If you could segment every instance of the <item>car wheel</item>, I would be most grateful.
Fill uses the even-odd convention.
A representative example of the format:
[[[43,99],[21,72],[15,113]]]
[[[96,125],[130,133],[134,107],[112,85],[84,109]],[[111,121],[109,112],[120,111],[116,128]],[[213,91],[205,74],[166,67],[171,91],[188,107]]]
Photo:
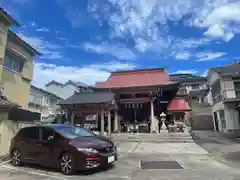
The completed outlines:
[[[11,154],[11,161],[12,165],[16,166],[20,166],[21,165],[20,158],[20,154],[21,156],[20,151],[19,149],[14,149]]]
[[[71,175],[75,173],[74,163],[74,159],[72,155],[68,153],[65,153],[61,156],[59,164],[61,172],[65,175]]]

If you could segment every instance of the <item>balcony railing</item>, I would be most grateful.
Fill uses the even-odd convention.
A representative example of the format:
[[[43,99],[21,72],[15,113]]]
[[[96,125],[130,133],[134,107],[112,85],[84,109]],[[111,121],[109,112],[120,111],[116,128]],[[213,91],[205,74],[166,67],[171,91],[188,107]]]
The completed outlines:
[[[42,98],[40,97],[35,96],[31,94],[30,95],[29,102],[36,105],[42,105]]]
[[[213,97],[213,102],[215,103],[219,102],[223,100],[232,101],[240,100],[240,89],[227,89],[229,90],[225,90],[220,93],[222,94],[219,94]]]

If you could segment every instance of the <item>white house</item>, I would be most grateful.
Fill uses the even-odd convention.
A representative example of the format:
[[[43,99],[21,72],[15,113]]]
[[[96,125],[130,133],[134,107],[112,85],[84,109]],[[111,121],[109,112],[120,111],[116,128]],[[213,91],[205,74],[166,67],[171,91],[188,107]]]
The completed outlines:
[[[28,109],[32,111],[41,113],[41,117],[43,118],[47,117],[51,115],[56,115],[60,110],[60,106],[58,106],[59,103],[62,98],[54,94],[42,89],[36,87],[32,85],[31,84],[30,92],[30,96],[28,105]]]
[[[201,103],[206,102],[210,103],[211,100],[205,95],[208,90],[207,78],[205,77],[197,76],[190,74],[173,74],[171,75],[170,76],[171,80],[179,81],[180,83],[179,89],[178,92],[177,96],[187,96],[195,94],[192,98],[195,98],[196,102]]]
[[[56,81],[52,81],[45,85],[46,90],[54,94],[55,94],[63,99],[66,99],[71,96],[76,92],[83,92],[90,91],[90,90],[88,86],[80,82],[76,82],[69,80],[69,81],[63,84]]]
[[[214,119],[214,130],[222,132],[230,132],[234,131],[235,132],[240,129],[240,96],[240,65],[239,61],[234,63],[227,66],[214,68],[210,69],[208,75],[208,83],[210,87],[211,92],[213,101],[212,111]]]

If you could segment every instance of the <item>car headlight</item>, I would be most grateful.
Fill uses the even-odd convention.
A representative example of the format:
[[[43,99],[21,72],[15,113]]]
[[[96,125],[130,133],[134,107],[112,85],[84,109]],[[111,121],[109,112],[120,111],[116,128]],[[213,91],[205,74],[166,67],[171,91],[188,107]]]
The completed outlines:
[[[77,148],[78,151],[92,153],[98,153],[98,151],[94,149],[90,148]]]

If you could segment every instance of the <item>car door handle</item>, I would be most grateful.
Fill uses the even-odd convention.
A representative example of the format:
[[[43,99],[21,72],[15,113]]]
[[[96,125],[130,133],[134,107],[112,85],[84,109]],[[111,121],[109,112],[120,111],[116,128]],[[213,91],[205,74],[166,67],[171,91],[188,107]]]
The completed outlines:
[[[39,143],[35,144],[38,146],[42,146],[43,145]]]

